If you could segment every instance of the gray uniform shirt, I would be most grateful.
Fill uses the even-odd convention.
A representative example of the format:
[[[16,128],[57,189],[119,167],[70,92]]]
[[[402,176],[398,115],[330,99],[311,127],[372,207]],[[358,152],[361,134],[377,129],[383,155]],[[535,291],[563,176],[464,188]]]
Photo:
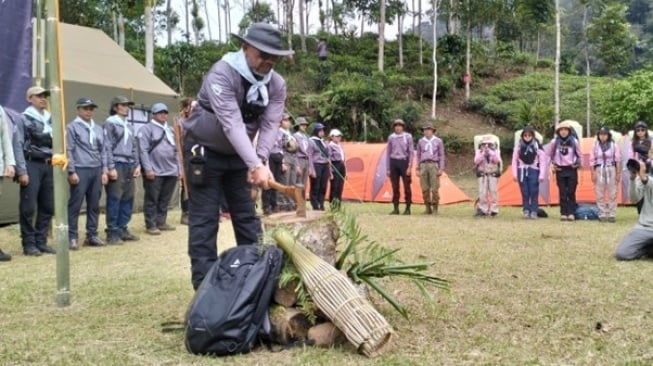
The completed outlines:
[[[104,145],[104,136],[102,127],[98,125],[93,124],[93,130],[94,134],[92,142],[90,136],[90,123],[83,120],[78,117],[66,126],[66,145],[68,165],[67,169],[69,173],[75,172],[77,168],[95,168],[102,167],[104,171],[107,167],[107,162],[106,149]]]
[[[643,184],[639,175],[635,179],[629,182],[629,198],[631,202],[637,202],[641,199],[644,199],[644,201],[641,212],[639,215],[637,224],[635,227],[649,230],[653,230],[653,177],[649,176],[646,184]]]
[[[109,169],[114,169],[116,163],[139,164],[139,160],[133,127],[131,124],[127,123],[126,127],[130,132],[126,132],[123,126],[109,121],[110,117],[103,125],[106,146],[107,158],[107,165]],[[126,135],[127,135],[126,141],[124,140]]]
[[[259,162],[259,157],[267,159],[277,136],[278,128],[283,113],[286,96],[286,84],[283,78],[274,71],[268,84],[269,103],[264,109],[262,114],[255,118],[244,119],[241,109],[245,106],[245,86],[249,87],[249,83],[244,83],[240,74],[224,61],[217,61],[207,74],[198,95],[198,106],[193,112],[186,123],[189,139],[193,142],[204,146],[217,153],[227,155],[239,155],[250,169],[255,167]],[[259,132],[256,149],[253,145],[252,141],[257,132]]]
[[[388,138],[387,149],[387,165],[389,170],[390,164],[390,159],[408,160],[408,167],[410,168],[412,164],[413,144],[412,135],[406,132],[402,132],[401,134],[392,133]]]
[[[312,154],[313,156],[313,143],[309,140],[309,136],[305,133],[300,131],[296,131],[293,135],[296,139],[298,148],[296,155],[298,159],[308,159],[309,174],[314,174]]]
[[[14,152],[16,163],[16,173],[18,176],[27,174],[26,165],[26,155],[36,159],[50,159],[52,156],[52,138],[48,133],[44,133],[44,123],[29,116],[23,113],[16,123],[13,144]],[[51,125],[51,119],[46,122]]]
[[[4,173],[5,167],[10,165],[15,166],[16,164],[14,155],[13,150],[12,141],[13,129],[11,128],[8,116],[5,114],[4,109],[0,106],[0,176],[1,178]]]
[[[151,122],[140,128],[138,134],[138,144],[142,169],[144,172],[153,171],[156,176],[179,176],[180,166],[176,147],[166,136],[163,125],[152,120]],[[172,137],[174,143],[174,136],[171,128],[169,132]]]

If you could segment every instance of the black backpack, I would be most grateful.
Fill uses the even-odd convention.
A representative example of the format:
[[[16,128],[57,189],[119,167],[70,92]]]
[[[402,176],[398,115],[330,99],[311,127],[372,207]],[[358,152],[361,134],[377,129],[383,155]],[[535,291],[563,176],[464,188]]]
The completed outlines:
[[[264,322],[269,322],[268,311],[277,284],[277,280],[282,266],[283,252],[275,246],[241,245],[224,251],[207,274],[192,300],[186,315],[185,344],[188,351],[194,354],[223,356],[249,352],[255,345]]]

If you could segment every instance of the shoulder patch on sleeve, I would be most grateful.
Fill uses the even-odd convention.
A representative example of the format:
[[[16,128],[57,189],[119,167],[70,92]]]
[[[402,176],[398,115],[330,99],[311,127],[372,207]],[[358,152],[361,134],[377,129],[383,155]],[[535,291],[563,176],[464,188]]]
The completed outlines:
[[[216,96],[218,96],[220,95],[222,91],[222,87],[219,84],[215,83],[213,84],[211,84],[211,89]]]

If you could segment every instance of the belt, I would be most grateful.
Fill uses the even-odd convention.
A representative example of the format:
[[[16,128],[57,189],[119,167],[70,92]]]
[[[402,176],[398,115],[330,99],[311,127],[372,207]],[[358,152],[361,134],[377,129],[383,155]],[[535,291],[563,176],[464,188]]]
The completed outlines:
[[[51,165],[52,158],[39,158],[27,157],[27,161],[37,162],[41,162],[47,164],[47,165]]]
[[[613,167],[616,166],[616,163],[612,162],[614,163],[606,164],[595,164],[593,167],[595,168],[603,166],[609,167]]]
[[[308,157],[298,156],[297,157],[297,158],[302,159],[308,160]]]
[[[427,163],[431,164],[433,163],[438,164],[438,162],[437,161],[429,160],[425,160],[420,162],[421,163]]]

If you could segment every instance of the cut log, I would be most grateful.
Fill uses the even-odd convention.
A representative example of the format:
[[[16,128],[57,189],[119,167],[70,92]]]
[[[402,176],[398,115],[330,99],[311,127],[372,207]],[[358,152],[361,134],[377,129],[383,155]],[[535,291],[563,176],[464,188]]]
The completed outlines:
[[[298,284],[298,281],[291,281],[283,287],[275,290],[274,296],[274,300],[276,303],[288,308],[296,304],[297,300],[297,294],[295,290]]]
[[[346,342],[346,338],[343,332],[338,329],[333,323],[329,322],[318,324],[312,327],[308,331],[308,339],[314,341],[316,346],[324,348],[329,348]]]
[[[336,258],[336,246],[340,233],[337,224],[331,215],[326,214],[322,211],[307,211],[307,217],[299,217],[293,212],[283,212],[270,215],[262,219],[264,230],[267,232],[281,226],[286,228],[297,238],[297,242],[328,263],[334,266]]]
[[[298,308],[287,308],[281,305],[277,305],[270,308],[270,320],[272,327],[272,341],[282,344],[286,344],[292,341],[303,341],[307,339],[308,330],[312,326],[305,315]]]

